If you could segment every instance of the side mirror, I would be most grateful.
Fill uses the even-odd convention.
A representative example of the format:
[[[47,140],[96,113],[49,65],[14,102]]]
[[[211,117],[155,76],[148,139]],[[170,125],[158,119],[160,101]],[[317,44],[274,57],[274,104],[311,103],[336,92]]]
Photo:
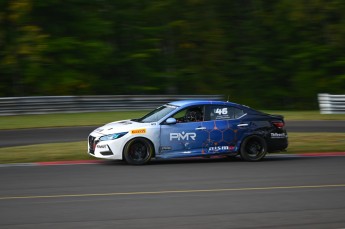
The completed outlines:
[[[165,123],[171,125],[172,124],[176,124],[177,122],[178,121],[174,118],[168,118]]]

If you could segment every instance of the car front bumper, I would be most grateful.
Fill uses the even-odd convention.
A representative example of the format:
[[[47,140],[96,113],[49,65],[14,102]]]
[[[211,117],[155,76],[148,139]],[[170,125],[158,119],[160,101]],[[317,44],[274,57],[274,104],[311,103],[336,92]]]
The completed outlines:
[[[104,159],[118,160],[122,160],[122,147],[118,147],[122,145],[121,137],[120,139],[118,139],[107,141],[103,141],[101,142],[98,140],[100,136],[95,136],[91,134],[91,135],[88,136],[88,154],[94,157]]]

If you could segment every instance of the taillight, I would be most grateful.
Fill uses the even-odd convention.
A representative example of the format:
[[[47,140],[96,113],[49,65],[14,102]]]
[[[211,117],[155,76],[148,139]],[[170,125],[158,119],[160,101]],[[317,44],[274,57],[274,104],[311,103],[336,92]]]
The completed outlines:
[[[283,121],[272,121],[272,124],[277,128],[283,128],[285,125]]]

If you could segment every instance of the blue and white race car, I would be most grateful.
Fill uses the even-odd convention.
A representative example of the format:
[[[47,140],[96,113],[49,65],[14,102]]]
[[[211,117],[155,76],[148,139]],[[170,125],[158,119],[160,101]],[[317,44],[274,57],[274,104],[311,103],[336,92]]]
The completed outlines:
[[[145,164],[152,158],[159,158],[208,157],[223,155],[232,157],[239,155],[246,161],[260,161],[267,153],[285,150],[288,145],[288,137],[283,116],[266,114],[236,103],[216,101],[183,100],[169,103],[159,107],[141,118],[137,119],[118,121],[107,124],[93,131],[88,138],[88,153],[94,157],[106,159],[123,160],[130,164]]]

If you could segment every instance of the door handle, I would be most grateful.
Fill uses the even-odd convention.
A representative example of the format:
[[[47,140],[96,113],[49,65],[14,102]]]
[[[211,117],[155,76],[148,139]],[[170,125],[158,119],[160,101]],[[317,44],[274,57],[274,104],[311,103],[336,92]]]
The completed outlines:
[[[205,127],[197,127],[196,130],[205,130],[207,128]]]
[[[250,124],[246,123],[241,123],[236,126],[240,127],[246,127]]]

